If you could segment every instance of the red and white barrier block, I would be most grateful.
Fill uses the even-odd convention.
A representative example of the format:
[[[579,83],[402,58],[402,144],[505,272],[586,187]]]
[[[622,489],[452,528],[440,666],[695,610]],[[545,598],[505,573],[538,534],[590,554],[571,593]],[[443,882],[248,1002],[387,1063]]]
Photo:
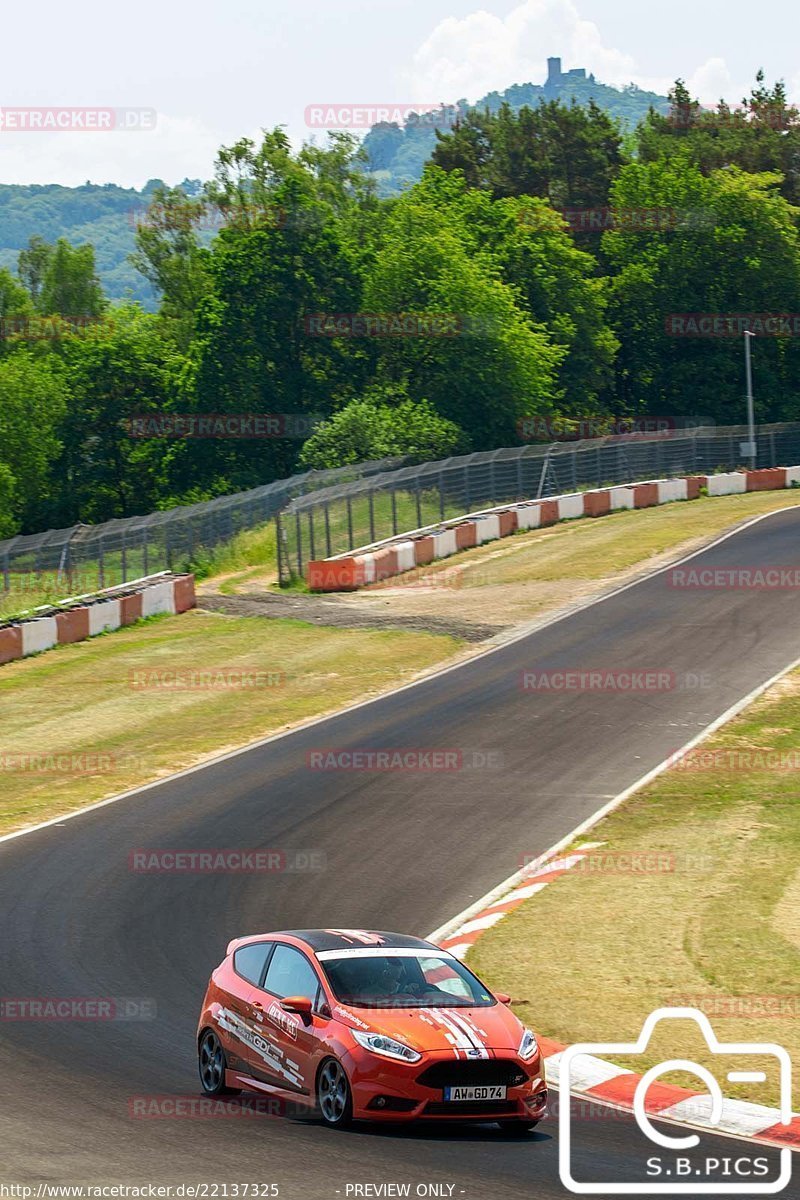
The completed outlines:
[[[349,554],[307,563],[307,582],[310,590],[326,592],[350,591],[423,566],[453,554],[517,532],[547,527],[560,521],[602,516],[611,512],[645,508],[663,504],[698,499],[703,490],[711,496],[780,489],[800,484],[800,466],[644,481],[583,492],[575,492],[551,498],[525,501],[466,515],[438,526],[406,533]]]
[[[800,1151],[800,1115],[794,1115],[789,1123],[782,1122],[780,1110],[739,1100],[723,1099],[721,1120],[711,1123],[711,1097],[705,1093],[658,1082],[647,1088],[645,1107],[647,1113],[695,1128],[708,1129],[761,1143]],[[585,844],[573,853],[538,863],[531,869],[521,871],[483,907],[430,935],[430,939],[462,960],[480,937],[516,908],[579,864],[598,844]],[[634,1097],[642,1078],[639,1074],[588,1054],[580,1054],[570,1068],[570,1092],[589,1100],[633,1113]],[[547,1083],[559,1088],[561,1060],[567,1045],[549,1038],[538,1036]]]
[[[48,606],[19,619],[0,624],[0,664],[43,652],[56,646],[81,641],[132,624],[139,619],[161,613],[182,613],[196,606],[194,576],[163,573],[89,595],[69,599],[56,606]]]

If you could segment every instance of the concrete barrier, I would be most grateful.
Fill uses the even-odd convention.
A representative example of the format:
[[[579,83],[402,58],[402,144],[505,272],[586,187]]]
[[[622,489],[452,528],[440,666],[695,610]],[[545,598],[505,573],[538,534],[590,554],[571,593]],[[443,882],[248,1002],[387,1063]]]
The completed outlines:
[[[634,498],[634,508],[639,509],[658,505],[659,501],[658,486],[658,482],[645,482],[633,486]]]
[[[635,507],[634,496],[634,490],[632,487],[618,486],[609,489],[610,505],[610,510],[614,511],[626,509],[632,509]]]
[[[498,539],[500,536],[500,525],[498,513],[478,516],[474,519],[476,544],[482,544],[489,541]]]
[[[512,508],[501,511],[498,515],[500,535],[501,538],[512,535],[517,529],[517,510]]]
[[[540,524],[541,514],[539,503],[524,503],[516,506],[516,513],[517,527],[521,530],[526,530],[538,528]]]
[[[398,574],[398,562],[396,550],[393,544],[377,550],[371,555],[374,565],[374,580],[378,582]]]
[[[147,617],[160,614],[174,614],[175,608],[174,588],[172,580],[150,586],[141,593],[142,601],[142,616]]]
[[[55,616],[46,616],[22,622],[22,640],[23,656],[44,652],[54,647],[58,641],[58,631]]]
[[[611,498],[608,490],[591,491],[584,494],[584,505],[585,515],[593,517],[597,517],[609,514],[611,503]]]
[[[412,569],[416,566],[415,545],[413,541],[409,540],[395,544],[395,550],[397,557],[397,573],[402,573]]]
[[[558,523],[559,518],[558,507],[558,502],[556,499],[540,500],[540,528]]]
[[[559,520],[564,520],[581,518],[585,515],[584,498],[584,493],[577,492],[558,497],[558,514]]]
[[[118,629],[121,623],[120,604],[119,599],[109,599],[89,606],[88,612],[89,622],[89,636],[95,636],[101,633]]]
[[[23,656],[22,631],[20,624],[0,628],[0,666]]]
[[[530,530],[585,516],[598,517],[610,512],[697,499],[705,488],[709,495],[723,495],[800,485],[800,465],[783,468],[767,468],[746,472],[728,472],[713,476],[687,476],[682,478],[653,480],[571,493],[551,498],[525,501],[457,520],[450,525],[398,541],[390,539],[373,550],[354,557],[309,563],[307,576],[312,587],[312,580],[321,580],[318,590],[350,590],[373,580],[376,560],[380,577],[403,572],[521,530]],[[337,567],[340,576],[332,578],[328,570]],[[367,565],[371,559],[373,563],[372,578]]]
[[[686,479],[657,480],[658,499],[658,503],[661,504],[679,501],[684,501],[688,499],[688,488]]]
[[[455,529],[451,528],[433,534],[435,551],[434,558],[439,559],[444,558],[456,553],[459,548]]]
[[[745,493],[747,485],[746,474],[742,472],[730,472],[707,476],[707,490],[709,496],[716,496]]]
[[[786,468],[768,468],[762,469],[750,470],[746,472],[746,488],[747,492],[782,489],[786,487]]]
[[[16,659],[49,650],[58,644],[72,644],[134,622],[139,618],[158,612],[183,612],[195,606],[194,576],[190,575],[173,576],[165,572],[157,576],[148,577],[92,595],[70,598],[59,605],[38,610],[40,615],[25,616],[10,624],[0,626],[0,665]]]
[[[57,640],[59,644],[73,643],[87,639],[90,635],[89,609],[85,606],[79,606],[55,614],[57,629]]]
[[[474,520],[469,520],[455,526],[456,546],[458,550],[462,550],[476,547],[477,541],[476,528]]]

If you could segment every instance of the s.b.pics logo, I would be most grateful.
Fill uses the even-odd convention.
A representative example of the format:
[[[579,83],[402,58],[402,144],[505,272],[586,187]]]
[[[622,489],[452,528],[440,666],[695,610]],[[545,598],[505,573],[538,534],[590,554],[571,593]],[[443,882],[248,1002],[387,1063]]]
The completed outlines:
[[[776,1081],[781,1104],[776,1125],[791,1125],[791,1061],[785,1048],[771,1043],[720,1043],[706,1015],[694,1007],[659,1008],[647,1018],[636,1043],[583,1043],[570,1046],[560,1058],[559,1168],[562,1184],[575,1194],[612,1195],[755,1196],[782,1192],[791,1179],[791,1150],[730,1139],[721,1152],[719,1140],[710,1142],[714,1134],[753,1135],[769,1126],[770,1109],[724,1099],[724,1084],[749,1084],[757,1100],[759,1085],[766,1085],[771,1077]],[[610,1056],[625,1067],[623,1073],[608,1064],[608,1078],[620,1083],[620,1095],[626,1093],[624,1103],[632,1104],[636,1126],[642,1135],[640,1146],[632,1147],[630,1160],[637,1165],[634,1178],[604,1178],[604,1164],[580,1146],[580,1123],[572,1096],[598,1084],[598,1064],[587,1062],[588,1056]],[[636,1084],[637,1057],[646,1053],[658,1023],[671,1020],[694,1021],[715,1061],[716,1072],[686,1058],[667,1058],[642,1073]],[[680,1091],[659,1084],[671,1071],[691,1075],[699,1082],[682,1099]]]

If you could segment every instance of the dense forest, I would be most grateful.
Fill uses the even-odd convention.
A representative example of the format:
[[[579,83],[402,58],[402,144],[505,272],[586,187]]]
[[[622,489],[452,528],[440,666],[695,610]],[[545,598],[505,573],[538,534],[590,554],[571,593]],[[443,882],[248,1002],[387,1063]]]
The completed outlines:
[[[742,411],[742,350],[736,314],[800,314],[800,116],[779,84],[769,89],[760,77],[743,106],[704,111],[678,82],[665,115],[652,109],[631,137],[602,110],[552,100],[527,108],[466,113],[451,131],[440,131],[422,178],[398,197],[380,198],[364,165],[364,149],[346,134],[294,151],[281,128],[220,150],[212,182],[191,190],[154,185],[135,231],[132,266],[159,299],[156,313],[130,300],[113,304],[99,281],[96,250],[41,229],[0,274],[0,536],[162,508],[266,483],[303,467],[324,467],[397,453],[423,459],[519,442],[526,418],[567,429],[591,419],[599,429],[622,417],[658,414],[682,421],[739,422]],[[757,418],[761,421],[795,419],[800,389],[800,331],[789,320],[755,341]],[[685,314],[721,314],[712,325]]]
[[[164,180],[149,180],[141,190],[89,183],[73,188],[56,185],[0,185],[0,266],[15,270],[17,256],[32,235],[53,242],[63,237],[75,244],[90,243],[94,247],[97,271],[107,297],[113,302],[133,299],[151,312],[157,309],[157,293],[131,263],[137,227],[145,215],[155,192],[164,186]],[[377,196],[396,195],[420,179],[425,164],[436,147],[436,127],[446,130],[456,116],[462,116],[470,106],[463,99],[452,106],[408,120],[404,125],[386,124],[374,125],[363,140],[365,153],[356,166],[374,182]],[[568,72],[541,85],[516,84],[502,93],[492,92],[476,103],[475,109],[496,112],[506,102],[513,111],[553,99],[587,106],[593,101],[619,123],[623,131],[634,128],[647,114],[649,106],[666,113],[668,100],[632,85],[619,89],[596,82],[592,76],[580,78],[581,72]],[[191,198],[202,194],[202,181],[188,179],[177,185]],[[199,239],[207,242],[214,231],[213,222]]]

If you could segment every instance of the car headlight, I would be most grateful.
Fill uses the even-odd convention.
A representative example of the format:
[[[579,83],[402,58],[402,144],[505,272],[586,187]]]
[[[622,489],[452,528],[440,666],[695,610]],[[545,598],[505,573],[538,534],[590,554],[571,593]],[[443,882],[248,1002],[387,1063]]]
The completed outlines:
[[[352,1035],[359,1044],[366,1049],[382,1056],[411,1063],[415,1063],[421,1059],[421,1054],[401,1042],[387,1036],[376,1033],[362,1032],[351,1030]]]
[[[534,1034],[531,1030],[526,1028],[523,1033],[521,1041],[518,1050],[518,1054],[524,1061],[528,1061],[534,1057],[538,1052],[538,1045],[537,1040]]]

